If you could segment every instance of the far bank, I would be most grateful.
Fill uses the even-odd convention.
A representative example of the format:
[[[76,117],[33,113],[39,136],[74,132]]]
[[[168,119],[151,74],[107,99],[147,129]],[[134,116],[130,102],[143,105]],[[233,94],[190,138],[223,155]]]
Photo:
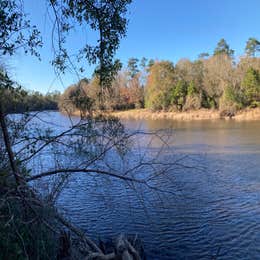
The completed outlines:
[[[135,119],[133,120],[150,119],[154,120],[161,119],[167,119],[184,121],[203,120],[217,120],[221,119],[232,120],[245,121],[256,120],[260,120],[260,108],[256,108],[252,109],[247,109],[239,111],[234,115],[229,115],[225,116],[221,115],[220,111],[216,110],[201,109],[182,112],[172,112],[162,111],[154,112],[150,110],[146,109],[136,109],[121,111],[105,112],[111,115],[117,117],[121,119]],[[75,111],[72,115],[78,116],[80,115],[79,111]]]

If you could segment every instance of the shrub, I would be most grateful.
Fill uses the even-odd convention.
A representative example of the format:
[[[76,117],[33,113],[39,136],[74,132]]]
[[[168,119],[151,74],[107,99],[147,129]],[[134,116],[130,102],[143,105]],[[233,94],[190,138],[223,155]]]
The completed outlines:
[[[222,113],[223,115],[224,110],[226,114],[230,113],[232,114],[236,113],[237,110],[241,109],[243,105],[242,104],[239,100],[240,99],[236,92],[232,86],[227,86],[224,91],[223,94],[220,99],[219,104],[220,113]]]
[[[1,201],[0,235],[0,259],[50,259],[57,254],[59,245],[58,244],[58,236],[51,230],[51,226],[57,226],[57,225],[52,217],[52,209],[47,207],[39,207],[30,201],[30,195],[27,194],[24,199],[14,191],[9,190],[5,192],[1,191],[0,197]],[[31,198],[33,202],[33,197],[31,197]]]
[[[201,101],[199,95],[194,95],[190,96],[188,95],[186,99],[185,106],[184,104],[183,110],[187,111],[188,110],[196,110],[201,108]]]
[[[186,100],[184,105],[183,110],[188,110],[193,109],[197,110],[197,109],[201,108],[201,98],[195,85],[193,81],[191,81],[188,86],[187,91],[187,95]]]

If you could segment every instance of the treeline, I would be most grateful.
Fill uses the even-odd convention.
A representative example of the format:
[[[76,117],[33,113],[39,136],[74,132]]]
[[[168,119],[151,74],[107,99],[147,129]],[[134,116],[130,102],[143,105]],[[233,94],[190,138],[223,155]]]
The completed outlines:
[[[14,88],[12,88],[7,85],[6,84],[5,88],[3,82],[5,82],[7,78],[9,80],[7,73],[2,69],[0,71],[0,80],[1,86],[0,92],[1,98],[3,104],[1,104],[3,108],[6,113],[19,113],[33,111],[53,110],[57,110],[59,101],[60,93],[56,91],[54,92],[48,93],[45,95],[37,91],[28,91],[21,87],[22,86],[17,86]]]
[[[175,65],[170,61],[163,61],[131,58],[128,62],[127,67],[122,70],[122,65],[113,80],[112,86],[108,89],[101,91],[99,84],[98,76],[94,75],[90,80],[85,79],[69,87],[61,97],[59,105],[60,109],[72,112],[76,109],[83,109],[83,111],[91,111],[102,107],[106,109],[118,110],[134,108],[148,108],[155,111],[162,110],[166,110],[185,111],[203,108],[214,109],[218,109],[224,113],[234,113],[238,110],[247,107],[255,107],[260,106],[260,58],[255,56],[260,50],[260,42],[254,38],[249,38],[246,44],[244,55],[238,59],[235,59],[234,52],[223,38],[219,41],[212,55],[205,53],[200,54],[197,60],[182,59]]]
[[[45,95],[37,91],[30,92],[22,89],[18,92],[17,89],[15,95],[9,95],[8,100],[8,101],[5,105],[5,110],[9,113],[17,113],[33,111],[54,110],[58,110],[58,106],[59,92],[48,93]]]

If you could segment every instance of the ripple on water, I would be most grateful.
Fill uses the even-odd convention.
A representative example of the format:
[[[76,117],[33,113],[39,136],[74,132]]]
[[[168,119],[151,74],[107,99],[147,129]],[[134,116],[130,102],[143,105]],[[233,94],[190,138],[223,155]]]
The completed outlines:
[[[242,123],[220,121],[217,126],[210,122],[190,122],[174,123],[176,137],[172,147],[172,156],[169,150],[165,156],[167,161],[176,159],[176,155],[190,154],[187,163],[196,162],[203,166],[202,170],[177,169],[170,173],[171,181],[163,175],[155,181],[156,185],[166,190],[175,191],[176,195],[165,193],[160,199],[145,188],[140,189],[144,201],[136,196],[134,192],[121,183],[116,183],[103,182],[102,186],[97,186],[97,182],[81,176],[66,189],[58,201],[58,205],[65,210],[70,219],[85,230],[93,237],[113,237],[119,233],[124,232],[133,234],[138,233],[144,242],[146,251],[149,259],[211,259],[218,253],[217,259],[260,259],[260,159],[259,155],[260,149],[260,122]],[[143,129],[153,131],[173,124],[161,122],[143,122]],[[136,124],[130,121],[126,124],[129,129],[136,129]],[[158,144],[154,143],[150,150],[156,151]]]

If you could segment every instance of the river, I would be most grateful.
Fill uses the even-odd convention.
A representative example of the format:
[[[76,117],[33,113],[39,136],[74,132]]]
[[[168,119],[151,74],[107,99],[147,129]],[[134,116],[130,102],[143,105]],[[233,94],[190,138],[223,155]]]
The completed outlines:
[[[72,221],[94,238],[108,239],[121,233],[138,234],[143,241],[147,259],[216,259],[256,259],[260,259],[260,121],[237,122],[232,120],[179,122],[168,120],[128,120],[123,122],[128,130],[140,129],[146,131],[153,131],[165,129],[172,129],[172,137],[166,158],[170,160],[179,156],[185,156],[188,164],[192,162],[195,168],[180,168],[170,173],[169,179],[161,176],[157,181],[162,189],[171,190],[173,193],[158,194],[146,188],[141,189],[140,194],[136,194],[136,191],[116,181],[103,181],[101,186],[99,181],[92,181],[82,176],[70,183],[59,198],[58,205]],[[47,118],[53,117],[53,122],[65,121],[64,116],[53,112],[43,116]],[[160,149],[157,142],[150,144],[149,149]]]

